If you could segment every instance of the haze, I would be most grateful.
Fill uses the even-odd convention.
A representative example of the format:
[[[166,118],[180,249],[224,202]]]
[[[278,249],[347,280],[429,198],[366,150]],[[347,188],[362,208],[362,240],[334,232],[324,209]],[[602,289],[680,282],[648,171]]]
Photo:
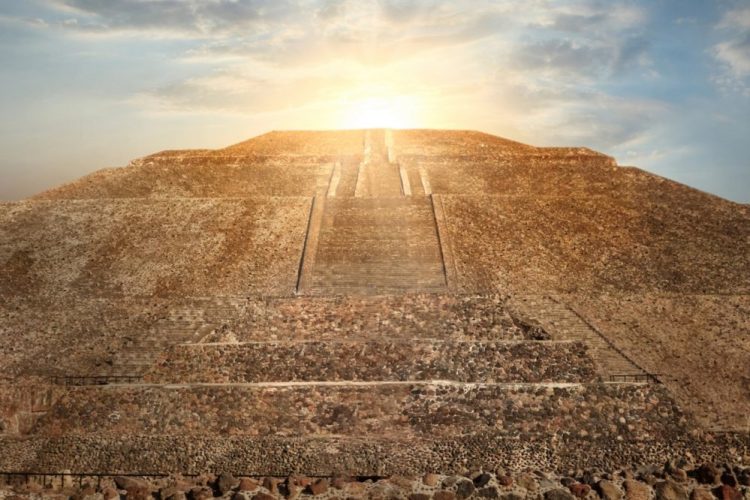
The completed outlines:
[[[318,129],[375,127],[476,129],[539,146],[587,146],[616,157],[620,165],[633,165],[739,202],[750,203],[750,166],[746,153],[750,130],[750,8],[746,2],[714,1],[488,1],[455,2],[441,1],[185,0],[36,0],[0,3],[0,199],[18,199],[101,168],[124,165],[133,158],[164,149],[222,147],[274,129]]]

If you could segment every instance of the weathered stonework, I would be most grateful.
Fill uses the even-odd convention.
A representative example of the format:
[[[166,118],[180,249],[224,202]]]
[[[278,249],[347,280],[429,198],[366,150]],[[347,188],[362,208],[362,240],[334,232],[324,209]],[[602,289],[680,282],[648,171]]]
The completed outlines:
[[[209,380],[215,383],[233,383],[314,381],[324,377],[328,381],[387,381],[449,380],[480,383],[511,382],[535,383],[544,382],[590,382],[596,378],[593,362],[582,343],[560,342],[530,342],[524,341],[494,342],[417,340],[379,340],[351,341],[270,342],[215,344],[183,344],[174,346],[165,352],[146,376],[146,381],[154,383],[198,383]]]
[[[57,477],[10,475],[0,478],[0,498],[18,494],[25,498],[56,495],[124,495],[128,497],[147,494],[165,498],[182,495],[235,499],[246,498],[260,499],[303,498],[372,498],[381,497],[416,500],[421,499],[492,498],[513,499],[562,499],[619,500],[623,498],[653,498],[660,500],[679,498],[701,499],[724,498],[739,500],[750,498],[749,471],[741,466],[703,464],[699,466],[681,466],[669,461],[665,467],[645,467],[613,471],[593,470],[568,471],[565,475],[539,472],[514,472],[501,468],[490,471],[474,470],[452,475],[431,473],[382,477],[354,477],[343,474],[321,477],[298,474],[286,476],[244,476],[226,471],[219,474],[202,474],[194,476],[173,475],[157,477],[107,476],[67,476]]]
[[[231,477],[195,480],[192,486],[157,492],[147,483],[113,484],[66,491],[72,495],[112,498],[122,491],[135,498],[271,498],[263,495],[425,498],[455,498],[657,500],[741,500],[748,456],[749,383],[750,209],[635,169],[586,148],[537,148],[473,131],[273,132],[221,150],[166,151],[133,161],[127,168],[104,170],[22,202],[0,204],[0,473],[7,472],[104,474],[197,474],[227,472],[245,476],[246,495]],[[689,474],[711,474],[673,465],[678,461],[739,464],[706,481],[694,482]],[[634,464],[639,472],[603,475]],[[344,481],[337,474],[374,480]],[[18,494],[38,495],[15,484]]]

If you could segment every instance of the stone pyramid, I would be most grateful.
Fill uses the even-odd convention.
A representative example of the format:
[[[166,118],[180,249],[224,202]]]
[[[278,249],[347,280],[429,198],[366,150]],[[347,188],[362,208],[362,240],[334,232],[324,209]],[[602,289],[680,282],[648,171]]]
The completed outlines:
[[[631,167],[618,166],[612,158],[585,148],[537,148],[478,132],[430,130],[355,130],[323,132],[272,132],[221,150],[166,151],[136,160],[124,168],[106,169],[21,202],[0,205],[0,472],[130,474],[229,472],[244,475],[333,475],[378,476],[493,468],[554,470],[659,463],[679,457],[732,461],[748,459],[750,394],[750,209]]]

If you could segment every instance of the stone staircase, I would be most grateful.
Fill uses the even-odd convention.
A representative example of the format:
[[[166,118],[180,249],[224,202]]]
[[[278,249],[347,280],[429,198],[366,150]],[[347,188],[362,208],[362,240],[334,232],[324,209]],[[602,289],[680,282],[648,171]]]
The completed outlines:
[[[308,284],[299,292],[307,294],[326,295],[352,293],[384,293],[402,291],[438,291],[446,289],[445,275],[435,221],[430,198],[401,197],[397,198],[330,198],[326,201],[315,251],[315,261]]]
[[[648,378],[648,374],[616,348],[601,332],[597,330],[582,317],[560,299],[547,296],[525,296],[514,299],[514,306],[526,314],[532,314],[547,332],[558,332],[566,338],[583,342],[589,347],[591,355],[595,360],[600,374],[605,380],[638,380]]]
[[[176,345],[164,353],[146,376],[146,382],[164,384],[209,382],[227,384],[279,382],[364,382],[446,380],[470,383],[579,383],[596,381],[596,371],[583,343],[559,341],[488,341],[403,339],[391,338],[372,340],[346,340],[187,344]]]
[[[362,157],[346,157],[338,161],[336,169],[333,174],[337,176],[334,186],[333,179],[326,194],[329,197],[353,197],[355,192],[359,168],[362,161]]]
[[[0,436],[0,445],[10,451],[0,458],[0,469],[9,470],[127,473],[198,472],[215,467],[250,475],[326,474],[341,473],[368,476],[498,466],[516,470],[532,464],[569,468],[599,452],[602,466],[663,457],[665,442],[674,447],[691,423],[660,384],[603,382],[585,341],[559,339],[565,326],[557,322],[554,341],[535,318],[523,317],[500,296],[462,296],[443,294],[408,294],[404,295],[334,297],[205,298],[182,302],[156,321],[151,341],[136,365],[142,374],[148,358],[153,360],[142,382],[68,387],[27,432]],[[231,332],[232,341],[214,341]],[[153,354],[171,341],[161,354]]]
[[[61,384],[80,385],[113,383],[138,381],[152,367],[158,356],[171,346],[188,342],[196,342],[225,327],[227,321],[236,320],[242,316],[246,304],[244,300],[237,298],[193,298],[167,307],[162,315],[155,319],[148,331],[126,338],[115,356],[98,366],[83,373],[72,373],[55,377],[55,382]]]
[[[131,381],[142,378],[165,351],[174,347],[184,348],[226,344],[226,335],[232,335],[231,340],[260,349],[264,345],[273,345],[276,351],[303,344],[310,354],[317,341],[329,341],[338,347],[319,356],[336,356],[353,341],[382,343],[381,348],[397,346],[415,355],[421,349],[433,350],[439,343],[469,346],[466,342],[481,342],[485,347],[500,343],[511,346],[520,341],[550,341],[585,345],[597,374],[604,380],[645,380],[646,373],[618,351],[596,330],[559,299],[545,296],[514,297],[509,305],[500,295],[451,295],[444,292],[399,295],[319,296],[248,298],[239,297],[195,298],[181,301],[167,308],[155,321],[148,332],[125,342],[116,357],[88,372],[59,377],[58,383],[68,378],[77,385],[85,384],[88,377],[92,383]],[[420,348],[408,344],[413,341],[423,343]],[[289,351],[288,355],[296,358],[302,354]],[[545,363],[551,363],[553,358],[543,357]],[[466,363],[477,363],[468,358]]]
[[[391,161],[388,142],[391,134],[384,130],[368,130],[365,136],[364,156],[359,168],[354,197],[366,197],[391,198],[406,195],[397,163]]]

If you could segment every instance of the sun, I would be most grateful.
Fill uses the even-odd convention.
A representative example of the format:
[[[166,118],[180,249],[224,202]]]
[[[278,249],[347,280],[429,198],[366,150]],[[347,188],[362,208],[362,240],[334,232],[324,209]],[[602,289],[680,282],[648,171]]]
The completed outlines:
[[[341,113],[340,122],[340,127],[350,129],[375,128],[412,128],[417,126],[421,109],[418,100],[410,96],[378,96],[343,100],[340,104]]]

